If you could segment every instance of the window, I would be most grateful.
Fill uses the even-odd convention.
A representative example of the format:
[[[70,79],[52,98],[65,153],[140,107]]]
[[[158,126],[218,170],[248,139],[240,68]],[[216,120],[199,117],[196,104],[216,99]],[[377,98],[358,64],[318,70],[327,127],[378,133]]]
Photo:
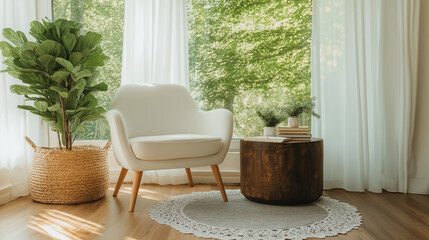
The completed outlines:
[[[120,85],[121,79],[123,31],[124,9],[124,0],[107,0],[103,1],[85,0],[53,0],[53,13],[55,19],[62,18],[79,22],[83,24],[86,31],[94,31],[101,34],[103,38],[101,46],[104,52],[110,59],[105,62],[105,66],[99,69],[100,73],[98,80],[106,83],[109,87],[108,91],[99,93],[97,96],[100,104],[108,110],[115,94]],[[78,140],[93,140],[110,139],[110,133],[108,124],[106,120],[97,120],[97,121],[85,123],[78,133]]]
[[[293,96],[297,98],[309,98],[311,94],[310,77],[310,55],[312,4],[312,0],[274,0],[270,1],[262,0],[247,1],[225,0],[212,1],[200,0],[188,0],[188,16],[190,75],[191,91],[203,108],[207,110],[222,107],[233,111],[235,124],[234,129],[234,137],[239,137],[262,134],[263,123],[256,115],[256,108],[262,106],[269,106],[273,107],[283,105],[289,96]],[[310,124],[310,116],[303,116],[303,124]]]
[[[234,113],[234,138],[262,134],[263,122],[255,115],[256,108],[262,106],[282,106],[290,95],[302,99],[310,97],[310,53],[312,0],[261,0],[247,1],[225,0],[210,1],[204,0],[188,0],[189,64],[191,93],[203,109],[226,108]],[[124,0],[54,0],[54,17],[69,19],[83,23],[86,30],[100,32],[103,37],[103,49],[110,59],[100,71],[99,81],[105,81],[109,86],[108,92],[102,93],[98,96],[102,104],[108,108],[116,91],[120,85],[121,76],[123,23],[124,15]],[[84,125],[79,134],[78,139],[110,139],[109,129],[105,119]],[[310,124],[310,116],[303,116],[302,124]]]

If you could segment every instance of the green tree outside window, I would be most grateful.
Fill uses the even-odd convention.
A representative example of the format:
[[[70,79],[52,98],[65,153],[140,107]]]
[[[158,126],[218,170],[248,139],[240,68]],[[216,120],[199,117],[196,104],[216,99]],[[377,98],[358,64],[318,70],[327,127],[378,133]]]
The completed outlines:
[[[256,111],[258,107],[284,105],[290,96],[299,100],[310,98],[311,92],[310,52],[312,13],[312,0],[252,0],[245,1],[223,0],[214,1],[198,0],[188,0],[189,57],[191,90],[195,98],[199,100],[203,109],[226,108],[233,112],[235,124],[234,129],[234,137],[240,137],[261,134],[264,124],[257,116]],[[309,124],[310,116],[303,116],[304,124]]]

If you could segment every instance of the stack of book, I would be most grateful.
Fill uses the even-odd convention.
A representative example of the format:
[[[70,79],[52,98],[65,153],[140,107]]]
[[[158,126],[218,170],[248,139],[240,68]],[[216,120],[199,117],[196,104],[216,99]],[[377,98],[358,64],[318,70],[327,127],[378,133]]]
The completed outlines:
[[[280,143],[292,141],[288,138],[280,137],[276,137],[272,136],[272,137],[261,136],[258,136],[254,137],[248,137],[243,140],[249,141],[266,142]]]
[[[306,141],[310,140],[312,136],[309,132],[308,126],[301,126],[294,128],[287,126],[282,126],[278,127],[278,137],[282,137],[292,139],[298,141]]]
[[[309,132],[308,126],[300,126],[296,128],[294,128],[287,126],[282,126],[278,127],[278,136],[274,137],[264,137],[266,136],[250,137],[243,139],[249,141],[268,142],[280,143],[287,142],[303,142],[310,141],[312,136]]]

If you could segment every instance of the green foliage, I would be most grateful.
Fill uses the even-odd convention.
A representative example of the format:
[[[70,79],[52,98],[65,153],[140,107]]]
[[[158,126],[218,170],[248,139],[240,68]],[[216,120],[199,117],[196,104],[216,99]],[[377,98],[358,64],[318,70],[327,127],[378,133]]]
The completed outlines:
[[[299,117],[301,114],[306,113],[313,116],[317,118],[321,118],[320,117],[315,111],[314,113],[315,103],[315,97],[311,98],[308,98],[300,101],[295,98],[292,98],[286,107],[284,108],[283,109],[286,114],[291,117]]]
[[[103,63],[89,55],[86,59],[84,65],[90,64],[94,65],[98,65],[97,73],[93,74],[93,78],[101,79],[110,87],[105,91],[95,92],[94,96],[98,99],[99,105],[106,109],[110,108],[110,105],[115,94],[121,83],[122,54],[124,13],[124,0],[110,0],[104,1],[82,0],[53,0],[53,10],[55,19],[62,18],[71,20],[79,23],[83,25],[81,29],[84,31],[96,32],[103,36],[103,40],[99,45],[105,54],[111,58],[104,61],[104,66],[100,66]],[[81,125],[77,132],[77,140],[85,140],[110,139],[110,133],[108,124],[105,119],[99,119],[94,121],[88,121]],[[71,53],[69,60],[74,66],[75,63],[83,60],[80,54]],[[77,38],[75,43],[73,38],[67,40],[71,46],[79,43]],[[105,86],[100,85],[96,87],[102,90]]]
[[[234,137],[261,135],[264,124],[256,114],[256,108],[270,105],[283,106],[287,104],[287,96],[292,95],[302,98],[310,97],[310,56],[312,0],[219,0],[215,1],[195,0],[187,0],[189,40],[189,64],[191,93],[200,103],[200,107],[206,110],[223,107],[233,111],[234,117]],[[53,0],[54,18],[65,18],[81,23],[84,30],[98,32],[103,36],[102,48],[107,56],[111,57],[104,66],[99,68],[99,76],[109,87],[108,91],[95,94],[102,106],[109,109],[114,94],[120,85],[122,57],[124,0],[93,1],[89,0]],[[87,122],[80,127],[77,139],[110,139],[109,126],[103,118],[92,122]],[[301,125],[310,125],[310,116],[303,114],[301,118]]]
[[[99,106],[94,94],[99,91],[106,91],[108,86],[104,83],[96,84],[97,67],[102,66],[108,57],[104,55],[100,47],[101,35],[94,32],[81,33],[82,24],[62,19],[51,22],[43,21],[43,23],[35,21],[31,23],[30,33],[37,41],[28,41],[25,35],[21,32],[16,32],[9,28],[3,29],[3,35],[12,45],[5,41],[0,43],[1,50],[6,59],[4,63],[7,67],[5,71],[22,81],[23,85],[12,85],[10,89],[13,93],[25,96],[26,101],[32,101],[34,107],[27,105],[22,105],[18,107],[40,116],[49,123],[51,129],[61,135],[62,143],[67,149],[71,149],[78,130],[86,121],[91,121],[103,118],[104,108]]]
[[[290,95],[298,96],[302,98],[311,96],[310,81],[310,56],[312,5],[312,0],[220,0],[216,1],[196,0],[188,0],[189,62],[191,92],[195,98],[200,101],[202,107],[207,110],[218,108],[227,108],[233,112],[235,124],[234,133],[235,137],[260,134],[263,127],[256,113],[256,109],[264,104],[281,106],[285,104],[284,100]],[[308,122],[310,117],[303,120]]]
[[[285,120],[287,117],[280,109],[266,108],[261,108],[256,111],[257,115],[262,119],[266,127],[274,127],[276,126]]]

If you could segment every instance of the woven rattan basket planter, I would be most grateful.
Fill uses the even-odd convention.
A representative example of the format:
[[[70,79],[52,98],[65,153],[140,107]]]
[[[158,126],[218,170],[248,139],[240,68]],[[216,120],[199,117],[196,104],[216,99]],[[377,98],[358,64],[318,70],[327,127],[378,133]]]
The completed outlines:
[[[107,150],[110,146],[110,142],[103,148],[96,146],[89,145],[81,146],[74,146],[72,150],[68,150],[56,148],[48,148],[38,147],[28,139],[26,140],[34,147],[34,153],[32,165],[30,173],[30,182],[31,196],[34,201],[43,203],[60,204],[75,204],[88,202],[100,199],[104,196],[109,184],[109,174],[107,160]]]

